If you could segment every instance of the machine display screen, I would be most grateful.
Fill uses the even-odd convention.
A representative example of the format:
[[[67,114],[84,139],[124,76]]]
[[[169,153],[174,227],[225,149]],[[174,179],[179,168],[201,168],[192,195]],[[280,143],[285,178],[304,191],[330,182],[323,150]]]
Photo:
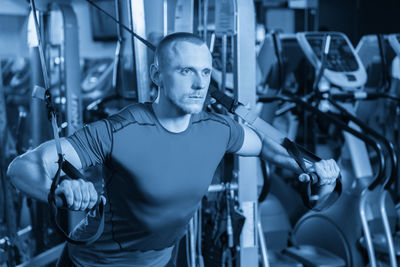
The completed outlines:
[[[340,35],[336,34],[332,34],[331,39],[327,61],[327,69],[338,72],[346,72],[357,71],[358,67],[357,61],[351,49],[345,39]],[[323,46],[323,41],[325,37],[325,34],[307,34],[306,38],[312,48],[314,53],[321,59]]]

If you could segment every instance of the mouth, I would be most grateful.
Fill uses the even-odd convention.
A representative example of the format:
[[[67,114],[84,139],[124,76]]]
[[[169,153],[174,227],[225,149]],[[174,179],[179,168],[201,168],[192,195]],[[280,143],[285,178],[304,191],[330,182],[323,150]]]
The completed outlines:
[[[202,99],[205,98],[201,95],[189,95],[188,97],[191,99]]]

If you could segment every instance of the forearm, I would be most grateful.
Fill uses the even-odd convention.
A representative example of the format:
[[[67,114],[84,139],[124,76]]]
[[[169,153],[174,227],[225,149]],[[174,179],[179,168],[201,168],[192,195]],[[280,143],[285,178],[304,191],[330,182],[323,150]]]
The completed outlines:
[[[48,172],[47,172],[43,163],[41,160],[31,155],[24,155],[16,158],[12,161],[8,168],[7,172],[7,176],[15,187],[24,193],[33,198],[43,201],[47,201],[49,190],[51,184],[51,180]]]
[[[277,166],[282,168],[289,169],[299,174],[303,172],[300,168],[296,161],[290,156],[284,147],[268,138],[263,138],[262,143],[261,158]]]

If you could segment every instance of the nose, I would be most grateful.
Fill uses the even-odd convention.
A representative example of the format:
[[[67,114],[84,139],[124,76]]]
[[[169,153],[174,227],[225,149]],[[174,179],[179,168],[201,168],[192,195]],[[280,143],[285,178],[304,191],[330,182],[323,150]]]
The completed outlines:
[[[199,90],[205,89],[208,81],[208,78],[201,76],[203,75],[196,74],[193,81],[192,85],[192,89]]]

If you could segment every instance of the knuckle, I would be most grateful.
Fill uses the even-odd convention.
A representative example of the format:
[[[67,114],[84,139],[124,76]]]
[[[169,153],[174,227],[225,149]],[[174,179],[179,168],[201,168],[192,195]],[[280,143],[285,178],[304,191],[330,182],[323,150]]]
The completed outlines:
[[[88,182],[87,184],[89,188],[94,190],[95,188],[93,183],[92,182]]]
[[[90,183],[88,188],[91,193],[95,193],[96,192],[97,193],[96,189],[92,183]]]
[[[86,204],[89,203],[90,199],[87,195],[86,197],[83,198],[82,202]]]
[[[64,187],[60,192],[63,194],[65,194],[63,195],[67,198],[72,197],[70,191],[65,189]]]
[[[88,191],[89,190],[87,184],[83,183],[85,184],[82,184],[80,187],[82,192],[83,191]]]
[[[90,192],[92,192],[90,193],[94,195],[97,196],[97,192],[95,188],[93,188],[95,187],[91,188]]]
[[[74,200],[79,202],[82,201],[82,198],[80,194],[74,194]]]
[[[70,182],[67,178],[66,180],[64,180],[60,183],[59,187],[64,188],[70,186]]]
[[[71,182],[71,186],[75,188],[78,187],[79,187],[80,183],[76,180],[72,180]]]

